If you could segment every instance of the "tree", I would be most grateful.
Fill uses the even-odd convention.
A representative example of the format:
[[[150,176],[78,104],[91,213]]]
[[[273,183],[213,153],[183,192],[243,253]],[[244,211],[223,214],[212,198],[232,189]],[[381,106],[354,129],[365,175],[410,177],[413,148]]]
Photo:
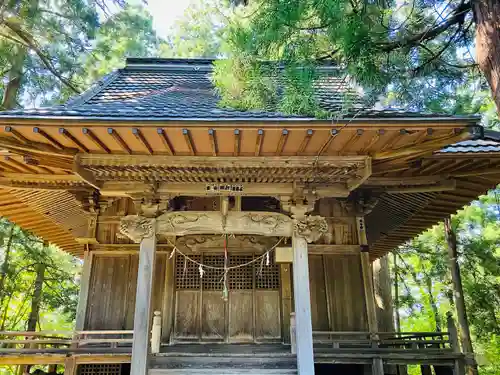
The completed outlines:
[[[301,1],[297,0],[252,0],[247,7],[235,8],[239,16],[229,25],[228,38],[231,53],[229,61],[217,63],[216,82],[222,93],[224,104],[247,108],[259,108],[268,104],[265,92],[267,87],[256,86],[254,82],[269,74],[269,69],[261,61],[280,61],[285,68],[284,93],[277,104],[289,112],[313,114],[317,111],[314,104],[302,105],[310,93],[303,88],[313,86],[315,78],[314,69],[318,61],[329,60],[342,67],[342,73],[354,79],[367,90],[371,90],[366,96],[376,98],[381,93],[392,98],[392,105],[404,105],[410,109],[429,110],[436,101],[448,111],[454,111],[457,88],[478,79],[477,68],[481,71],[489,84],[494,99],[499,109],[498,81],[500,74],[500,32],[498,26],[500,14],[498,1],[437,0],[423,1],[410,0],[403,2],[388,1],[322,0]],[[470,52],[474,47],[474,35],[476,39],[477,64],[473,60]],[[432,100],[422,100],[422,91],[429,93]],[[477,82],[481,88],[483,81]]]
[[[5,78],[0,91],[3,97],[1,109],[10,109],[28,104],[38,105],[47,101],[52,102],[66,98],[69,94],[74,95],[84,90],[88,85],[86,81],[81,79],[83,60],[93,60],[87,56],[94,54],[94,39],[99,30],[101,21],[104,17],[104,25],[109,28],[109,18],[114,17],[122,9],[129,8],[124,0],[65,0],[55,3],[49,0],[32,0],[20,1],[10,0],[2,2],[0,10],[0,71]],[[145,33],[151,31],[144,24],[138,25],[132,17],[121,22],[130,22],[136,34],[132,38],[130,33],[124,35],[139,44],[143,41],[141,31]],[[111,11],[112,6],[118,9],[113,15]],[[98,41],[101,47],[96,52],[102,51],[102,41]],[[129,49],[124,49],[121,54],[127,53]]]
[[[170,30],[168,37],[160,46],[160,56],[171,58],[214,58],[219,57],[223,54],[224,48],[223,44],[225,38],[226,28],[230,15],[226,8],[227,3],[223,0],[198,0],[190,3],[182,18],[176,21]]]
[[[498,190],[493,190],[462,210],[452,217],[452,226],[456,229],[458,260],[461,270],[466,307],[474,341],[474,350],[482,358],[487,357],[489,362],[480,366],[480,374],[497,374],[500,369],[499,355],[500,351],[500,255],[499,251],[500,237],[500,194]],[[402,330],[434,330],[438,319],[444,322],[446,312],[454,309],[453,288],[450,272],[447,265],[448,259],[444,227],[441,223],[398,249],[396,253],[397,278],[398,293],[394,299],[398,303],[394,305],[401,318]]]
[[[0,330],[37,330],[41,328],[53,329],[55,324],[64,329],[69,329],[75,317],[78,293],[77,276],[81,268],[78,260],[52,246],[46,246],[43,241],[24,231],[6,220],[0,220],[0,257],[2,264],[2,279],[3,287],[0,291]]]

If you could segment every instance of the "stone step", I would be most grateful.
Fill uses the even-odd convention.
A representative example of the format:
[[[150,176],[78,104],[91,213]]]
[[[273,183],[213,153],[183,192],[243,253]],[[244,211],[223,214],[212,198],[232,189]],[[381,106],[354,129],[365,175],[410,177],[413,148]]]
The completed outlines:
[[[250,369],[241,369],[219,368],[215,368],[205,369],[207,368],[194,369],[150,369],[148,375],[240,375],[244,374],[253,375],[297,375],[297,370],[291,369],[258,369],[254,368]]]
[[[296,370],[296,357],[289,355],[285,356],[275,355],[228,355],[224,356],[222,355],[213,354],[209,355],[171,355],[155,356],[150,359],[150,367],[152,370],[175,369],[193,369],[193,371],[197,369],[209,369],[230,370],[237,369],[241,371],[247,369],[276,370]]]

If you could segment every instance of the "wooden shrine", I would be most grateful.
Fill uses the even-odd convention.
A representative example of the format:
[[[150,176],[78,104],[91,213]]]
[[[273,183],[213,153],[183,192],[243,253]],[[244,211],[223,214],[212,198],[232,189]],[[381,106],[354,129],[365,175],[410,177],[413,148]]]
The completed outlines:
[[[265,111],[242,111],[220,108],[210,80],[212,60],[129,59],[126,66],[101,80],[87,92],[61,106],[0,112],[0,214],[84,261],[75,332],[3,332],[0,364],[64,364],[65,374],[140,375],[207,374],[394,374],[410,363],[434,368],[437,374],[463,374],[464,365],[472,358],[461,350],[452,319],[446,332],[408,333],[394,332],[386,253],[455,212],[500,182],[500,133],[483,129],[476,118],[364,109],[341,118],[323,120]],[[351,88],[339,85],[338,78],[329,75],[318,89],[319,104],[333,111],[334,99]]]

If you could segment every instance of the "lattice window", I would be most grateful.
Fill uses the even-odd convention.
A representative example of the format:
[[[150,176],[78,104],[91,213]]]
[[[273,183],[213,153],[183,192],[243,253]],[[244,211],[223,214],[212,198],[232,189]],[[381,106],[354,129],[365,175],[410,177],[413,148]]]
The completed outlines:
[[[121,375],[121,364],[82,364],[78,366],[78,375]]]
[[[224,271],[221,269],[216,269],[204,268],[205,272],[202,279],[202,286],[203,290],[222,290],[224,282],[223,280],[224,276]],[[203,264],[209,266],[224,268],[224,255],[203,255]]]
[[[279,270],[279,266],[275,262],[273,254],[269,254],[269,265],[266,265],[266,257],[263,258],[263,265],[258,261],[255,265],[256,281],[256,289],[279,289],[280,283]]]
[[[181,255],[176,256],[176,289],[200,289],[201,281],[198,268],[198,265],[188,260]],[[190,255],[190,258],[198,262],[202,262],[201,255]]]
[[[229,272],[229,290],[242,289],[253,289],[253,264],[244,267],[240,267]],[[236,266],[247,263],[253,259],[253,255],[229,255],[229,267]]]

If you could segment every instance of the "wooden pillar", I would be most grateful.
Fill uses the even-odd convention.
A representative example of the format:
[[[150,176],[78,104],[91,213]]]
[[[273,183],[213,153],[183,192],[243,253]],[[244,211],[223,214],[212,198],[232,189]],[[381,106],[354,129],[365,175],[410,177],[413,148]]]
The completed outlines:
[[[376,307],[372,274],[368,244],[366,234],[365,222],[363,217],[356,217],[357,225],[358,241],[361,248],[361,254],[360,252],[365,301],[367,316],[369,330],[372,336],[376,336],[378,329],[378,325],[376,313]]]
[[[292,237],[293,255],[293,280],[295,308],[296,330],[297,361],[298,375],[314,375],[314,360],[311,313],[311,305],[309,275],[308,256],[307,243],[305,238],[295,235]]]
[[[156,233],[153,225],[150,236],[142,239],[140,245],[137,285],[134,318],[134,329],[130,375],[148,375],[149,336],[149,332],[152,301],[152,293],[154,277],[154,270],[156,250]]]
[[[287,344],[291,343],[290,329],[292,308],[292,297],[291,274],[291,264],[285,263],[280,265],[280,275],[281,281],[280,285],[281,289],[281,301],[282,323],[282,331],[283,343]]]
[[[79,300],[77,306],[75,328],[76,331],[80,331],[85,329],[85,324],[88,298],[93,258],[93,253],[87,250],[84,255],[83,266],[80,282]]]
[[[467,316],[464,296],[463,295],[463,288],[460,270],[457,259],[457,242],[456,235],[452,227],[450,218],[446,218],[444,221],[445,235],[448,247],[449,264],[451,272],[458,322],[459,324],[462,349],[466,356],[470,356],[473,363],[468,367],[468,375],[476,375],[479,373],[473,357],[473,350],[471,336]]]
[[[77,373],[77,366],[76,362],[75,357],[69,356],[71,357],[66,357],[64,361],[64,375],[76,375]]]

